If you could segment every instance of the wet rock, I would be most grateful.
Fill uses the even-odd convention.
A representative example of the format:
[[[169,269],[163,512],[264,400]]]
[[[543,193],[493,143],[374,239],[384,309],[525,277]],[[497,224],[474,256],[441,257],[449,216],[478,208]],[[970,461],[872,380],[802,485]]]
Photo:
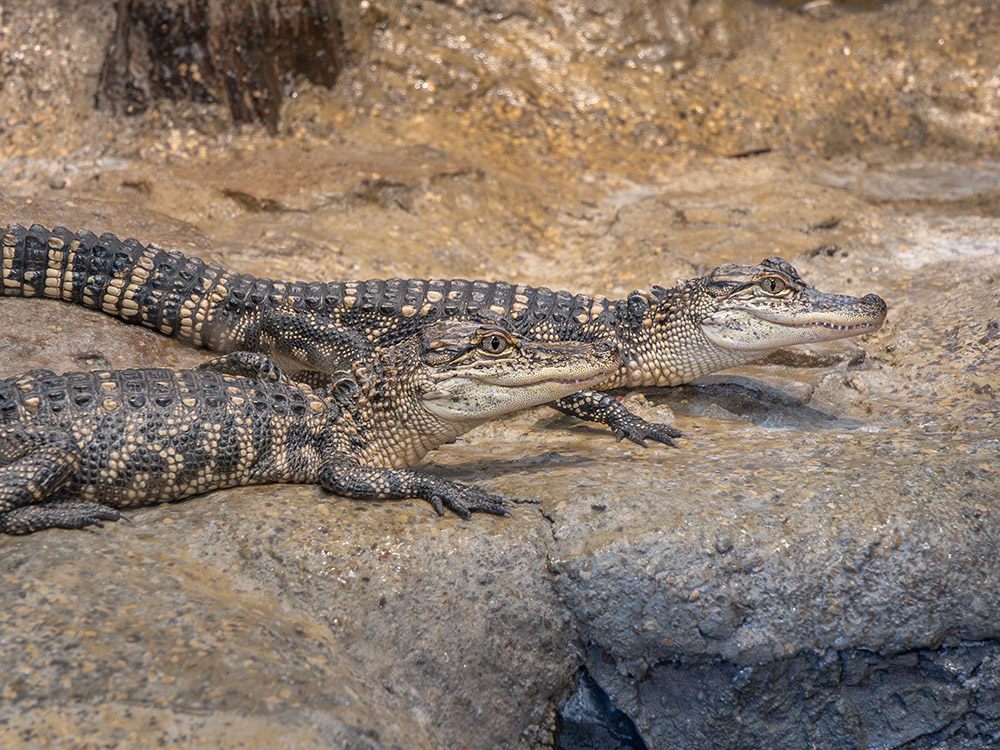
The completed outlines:
[[[942,680],[932,662],[951,654],[994,653],[1000,627],[994,616],[999,569],[991,551],[1000,539],[996,510],[1000,497],[994,466],[1000,456],[995,434],[942,444],[937,439],[865,438],[840,432],[825,439],[796,430],[789,434],[742,434],[733,453],[709,436],[696,433],[696,445],[664,458],[653,457],[627,470],[612,456],[577,470],[577,482],[608,509],[597,517],[580,504],[567,505],[554,516],[556,584],[582,629],[582,639],[610,656],[617,669],[590,658],[587,665],[596,680],[633,719],[650,747],[780,747],[788,732],[803,732],[803,743],[850,748],[863,738],[886,733],[885,712],[913,717],[894,723],[893,748],[916,736],[984,731],[967,706],[970,699],[996,703],[996,693],[963,687],[955,677]],[[885,667],[888,674],[850,690],[837,678],[824,688],[815,655],[829,653],[836,663],[864,650],[880,662],[897,653],[926,651],[931,662],[911,671]],[[929,681],[926,690],[900,691],[910,681]],[[738,674],[762,674],[759,681],[739,685]],[[641,483],[641,492],[626,492],[619,482]],[[778,706],[760,705],[759,695]]]
[[[805,405],[813,393],[810,385],[783,379],[775,388],[760,380],[731,375],[727,376],[710,376],[700,379],[698,386],[679,386],[660,398],[674,406],[675,410],[690,416],[707,416],[712,418],[741,419],[764,427],[805,429],[830,427],[837,417]]]
[[[608,696],[589,738],[624,711],[648,747],[785,747],[789,739],[822,747],[984,747],[1000,732],[996,549],[1000,439],[996,85],[998,14],[977,2],[811,3],[797,9],[751,2],[584,3],[558,8],[537,2],[343,3],[339,8],[348,65],[332,89],[297,80],[272,140],[259,128],[233,129],[219,105],[154,101],[145,114],[120,120],[92,107],[114,13],[108,0],[69,4],[33,0],[5,6],[0,17],[0,133],[4,182],[0,219],[112,231],[272,277],[322,279],[409,276],[505,278],[615,296],[703,273],[718,264],[785,256],[818,288],[887,298],[890,318],[877,335],[788,351],[683,388],[627,396],[629,408],[687,432],[680,451],[617,444],[601,429],[541,410],[493,424],[434,453],[427,470],[542,502],[519,507],[514,519],[436,519],[422,503],[361,504],[306,487],[243,489],[135,512],[132,524],[0,541],[1,612],[0,727],[3,747],[58,744],[79,730],[101,746],[182,745],[273,747],[283,738],[306,747],[567,747],[588,741],[568,727]],[[197,364],[205,355],[95,313],[43,300],[0,300],[0,376],[28,369]],[[595,683],[578,691],[583,666]]]
[[[919,651],[888,657],[865,651],[815,653],[761,666],[743,667],[725,662],[713,662],[658,665],[653,677],[639,686],[640,700],[656,718],[652,747],[689,747],[695,749],[719,747],[884,747],[929,748],[943,745],[967,750],[993,745],[998,705],[995,691],[982,691],[978,683],[967,675],[990,668],[996,659],[997,644],[969,643],[947,652]]]

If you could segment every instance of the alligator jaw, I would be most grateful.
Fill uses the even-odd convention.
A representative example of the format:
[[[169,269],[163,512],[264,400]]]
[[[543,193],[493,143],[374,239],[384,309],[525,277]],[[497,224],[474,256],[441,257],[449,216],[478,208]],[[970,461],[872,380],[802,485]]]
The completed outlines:
[[[789,345],[835,340],[878,330],[884,323],[887,307],[883,299],[872,294],[861,298],[824,294],[812,289],[803,289],[798,300],[781,305],[758,305],[742,304],[711,313],[701,321],[702,332],[715,346],[728,350],[761,353]]]
[[[558,387],[571,385],[578,390],[585,389],[600,383],[608,377],[616,368],[609,368],[594,375],[574,377],[541,377],[529,381],[517,382],[506,382],[485,377],[469,376],[484,387],[491,387],[499,389],[514,389],[544,386],[548,384]]]
[[[603,383],[618,367],[590,367],[590,372],[576,377],[551,375],[521,382],[504,382],[477,374],[459,375],[437,384],[434,390],[423,394],[424,407],[446,422],[459,423],[482,423],[492,417],[560,398]]]
[[[882,323],[863,323],[850,325],[848,324],[836,324],[822,321],[800,324],[790,323],[786,324],[779,321],[769,321],[779,325],[785,325],[792,328],[822,328],[842,333],[846,336],[851,336],[863,333],[875,331],[881,328]]]

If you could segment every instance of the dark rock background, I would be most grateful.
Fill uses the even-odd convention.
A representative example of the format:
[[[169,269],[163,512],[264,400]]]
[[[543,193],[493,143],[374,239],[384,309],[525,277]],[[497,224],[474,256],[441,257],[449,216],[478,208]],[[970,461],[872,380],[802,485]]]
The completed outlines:
[[[244,75],[270,70],[270,86],[190,97],[151,87],[132,116],[94,106],[110,71],[149,83],[150,72],[116,46],[116,1],[29,0],[0,8],[0,219],[118,232],[274,278],[328,279],[402,276],[496,277],[613,296],[701,273],[718,264],[782,255],[822,290],[884,296],[891,309],[884,329],[864,339],[798,348],[688,386],[626,395],[630,408],[689,433],[681,450],[641,449],[543,409],[489,425],[432,454],[427,470],[543,501],[511,518],[437,519],[424,503],[362,504],[297,486],[245,488],[136,512],[132,524],[0,540],[0,737],[3,747],[60,747],[635,748],[988,748],[1000,742],[998,661],[1000,380],[1000,13],[991,2],[915,0],[875,3],[680,0],[659,3],[580,1],[330,2],[328,45],[340,71],[325,78],[254,36]],[[0,299],[0,376],[27,370],[195,364],[207,356],[94,313],[43,300]],[[301,29],[286,0],[255,6],[284,16],[254,31]],[[222,9],[222,2],[162,2],[144,7]],[[206,36],[201,61],[225,58]],[[242,34],[237,13],[214,22]],[[267,102],[268,112],[233,107],[238,101]]]
[[[342,39],[334,4],[329,0],[258,1],[234,3],[221,0],[117,0],[115,30],[101,70],[96,102],[116,114],[145,112],[152,100],[162,98],[227,104],[235,122],[263,122],[271,133],[276,133],[284,86],[298,75],[323,86],[333,86],[342,67]]]

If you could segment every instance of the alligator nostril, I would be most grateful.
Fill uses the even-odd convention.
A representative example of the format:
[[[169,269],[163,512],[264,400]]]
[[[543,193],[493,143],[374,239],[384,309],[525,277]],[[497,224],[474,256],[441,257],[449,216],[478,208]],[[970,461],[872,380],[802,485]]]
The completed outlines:
[[[873,294],[869,294],[861,298],[860,302],[864,304],[879,308],[883,310],[887,310],[887,305],[883,299],[877,295]]]

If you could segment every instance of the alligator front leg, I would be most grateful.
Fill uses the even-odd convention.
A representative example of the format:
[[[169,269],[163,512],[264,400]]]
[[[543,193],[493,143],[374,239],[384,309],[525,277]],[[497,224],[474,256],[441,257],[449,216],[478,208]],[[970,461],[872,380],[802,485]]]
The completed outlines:
[[[112,507],[92,502],[62,501],[22,507],[0,514],[0,533],[15,535],[23,535],[50,528],[79,529],[94,525],[103,528],[103,521],[116,521],[127,517],[123,513]]]
[[[333,492],[347,497],[374,500],[423,499],[431,504],[439,516],[443,515],[445,506],[464,519],[468,519],[472,512],[483,512],[498,515],[510,515],[505,505],[510,501],[502,496],[490,493],[473,486],[447,481],[416,471],[400,469],[363,467],[342,461],[327,463],[321,471],[319,480],[322,485]]]
[[[70,434],[60,429],[42,425],[15,424],[0,426],[0,533],[25,534],[47,528],[81,528],[91,524],[101,525],[101,520],[117,520],[123,516],[117,509],[90,502],[70,502],[44,503],[46,499],[65,485],[78,469],[80,460],[80,450]]]
[[[683,432],[662,423],[651,423],[630,412],[615,398],[605,393],[589,390],[584,390],[548,404],[565,413],[583,420],[598,422],[606,425],[612,429],[619,440],[626,438],[644,447],[648,438],[672,447],[678,447],[675,438],[684,436]]]

